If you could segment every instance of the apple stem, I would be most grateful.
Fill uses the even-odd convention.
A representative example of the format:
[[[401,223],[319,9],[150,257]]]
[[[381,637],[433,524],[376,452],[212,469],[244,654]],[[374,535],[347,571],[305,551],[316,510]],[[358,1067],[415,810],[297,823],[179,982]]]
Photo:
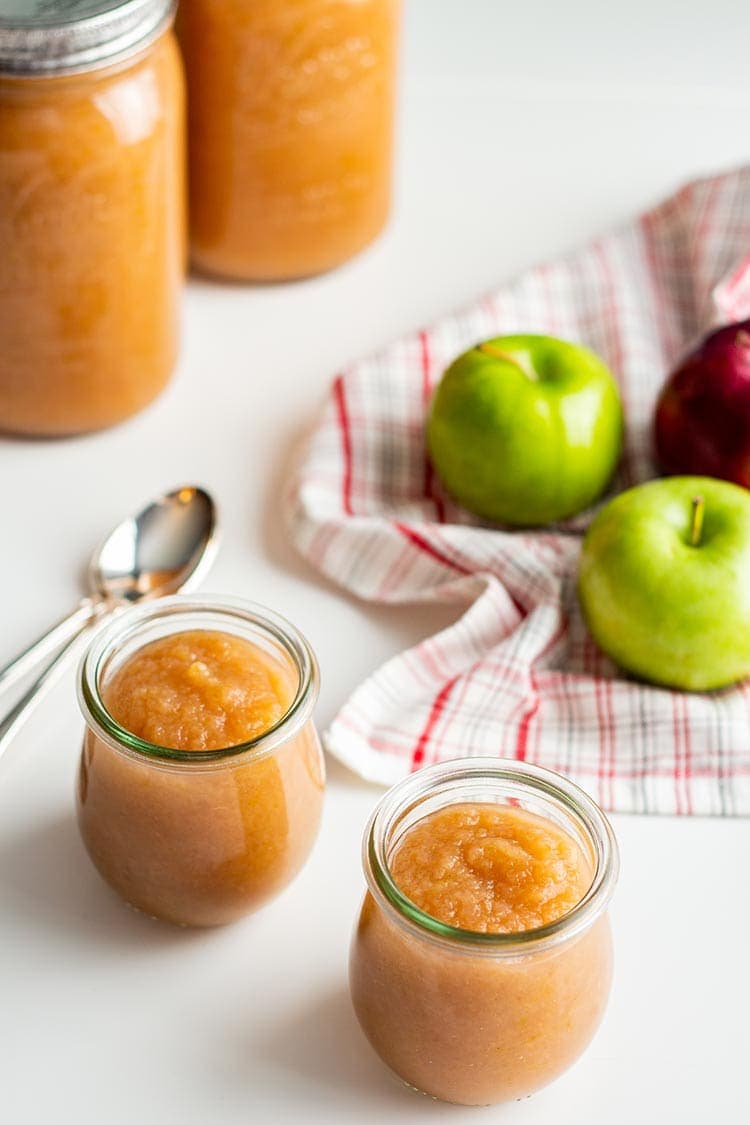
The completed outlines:
[[[691,545],[695,547],[700,544],[702,533],[705,505],[703,496],[695,496],[692,501]]]
[[[515,366],[528,378],[534,381],[538,381],[538,376],[531,365],[523,363],[520,358],[495,346],[490,342],[484,342],[477,345],[477,350],[486,355],[501,359]]]

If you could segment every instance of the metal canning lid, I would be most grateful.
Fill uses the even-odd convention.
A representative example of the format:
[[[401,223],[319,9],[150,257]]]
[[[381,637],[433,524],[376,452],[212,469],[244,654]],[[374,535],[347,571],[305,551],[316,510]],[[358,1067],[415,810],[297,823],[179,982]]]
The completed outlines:
[[[173,20],[177,0],[0,0],[0,75],[49,75],[83,71],[109,64],[144,48],[164,31]]]

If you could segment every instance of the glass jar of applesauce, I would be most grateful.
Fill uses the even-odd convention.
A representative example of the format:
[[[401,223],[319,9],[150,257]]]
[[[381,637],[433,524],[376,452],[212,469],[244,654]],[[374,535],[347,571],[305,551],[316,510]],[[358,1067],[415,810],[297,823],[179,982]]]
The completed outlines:
[[[595,1031],[607,1002],[611,975],[611,939],[606,910],[617,877],[618,853],[612,830],[598,807],[576,786],[550,771],[510,760],[476,759],[446,763],[425,769],[396,785],[380,802],[366,830],[363,853],[367,891],[352,946],[350,972],[352,999],[360,1024],[379,1056],[408,1084],[439,1099],[466,1104],[488,1104],[524,1097],[559,1075],[579,1056]]]
[[[78,698],[87,724],[77,784],[78,822],[85,846],[103,878],[131,905],[146,913],[182,925],[209,926],[229,922],[253,910],[278,893],[299,871],[311,849],[318,830],[325,780],[323,758],[312,715],[318,692],[317,664],[308,643],[292,625],[274,613],[248,603],[225,599],[203,600],[178,596],[125,611],[96,635],[81,663]]]
[[[189,167],[192,258],[200,270],[241,280],[280,280],[316,274],[342,263],[376,238],[386,220],[390,204],[397,32],[401,0],[181,0],[177,27],[186,65],[189,105]]]
[[[178,342],[178,309],[185,255],[184,94],[180,58],[172,32],[173,0],[0,0],[0,431],[38,435],[64,435],[109,426],[142,408],[162,390],[174,367]]]

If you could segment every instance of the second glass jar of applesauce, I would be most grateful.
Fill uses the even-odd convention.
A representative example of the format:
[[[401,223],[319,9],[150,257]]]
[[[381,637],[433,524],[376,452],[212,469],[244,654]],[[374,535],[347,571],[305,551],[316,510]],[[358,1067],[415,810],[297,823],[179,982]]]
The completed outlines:
[[[279,892],[301,868],[315,841],[322,807],[325,776],[322,753],[312,714],[318,691],[317,664],[308,643],[289,622],[262,607],[227,599],[177,597],[128,610],[97,634],[81,664],[78,698],[87,724],[77,784],[78,821],[85,846],[100,873],[123,898],[143,912],[182,925],[209,926],[229,922],[253,910]]]
[[[340,264],[372,241],[384,225],[390,204],[397,32],[401,0],[181,0],[177,28],[185,60],[188,86],[191,243],[193,261],[203,270],[238,280],[279,280],[315,274]]]
[[[38,435],[64,435],[108,426],[139,410],[158,394],[171,374],[177,356],[179,304],[185,257],[184,94],[181,64],[172,31],[175,0],[0,0],[0,431]]]
[[[571,1066],[590,1040],[603,1014],[611,984],[611,938],[606,910],[618,873],[617,847],[609,823],[594,803],[576,786],[552,772],[512,760],[476,759],[444,763],[421,771],[395,786],[378,805],[365,833],[363,858],[368,888],[352,944],[350,978],[353,1003],[362,1028],[380,1057],[408,1084],[439,1099],[475,1106],[525,1097]]]

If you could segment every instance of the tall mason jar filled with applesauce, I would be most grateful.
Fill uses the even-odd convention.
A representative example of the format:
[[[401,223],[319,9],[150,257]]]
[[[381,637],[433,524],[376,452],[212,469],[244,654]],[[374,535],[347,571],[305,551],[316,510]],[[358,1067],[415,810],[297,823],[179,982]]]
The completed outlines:
[[[400,0],[181,0],[177,29],[186,65],[189,106],[190,231],[193,262],[202,270],[240,280],[280,280],[315,274],[337,266],[371,242],[381,230],[388,215],[391,193],[396,57]]]
[[[97,870],[120,896],[143,913],[181,925],[210,926],[227,923],[259,908],[289,883],[306,861],[318,832],[326,773],[313,715],[318,692],[317,662],[308,642],[291,623],[268,609],[234,599],[178,596],[128,609],[97,633],[82,661],[79,677],[79,700],[86,726],[77,782],[78,821],[83,842]]]
[[[610,990],[612,955],[607,909],[618,872],[618,850],[610,825],[593,801],[575,785],[555,773],[526,763],[479,758],[431,766],[397,784],[379,803],[364,834],[363,857],[367,888],[351,947],[350,981],[353,1004],[363,1030],[382,1060],[410,1086],[445,1101],[475,1105],[496,1103],[528,1096],[566,1070],[587,1046],[602,1017]],[[541,912],[555,919],[543,925],[500,932],[454,922],[456,915],[482,919],[490,908],[508,910],[503,895],[491,879],[499,871],[520,918],[520,894],[526,914]],[[423,878],[422,894],[454,920],[448,921],[421,907],[399,882],[399,854],[414,839],[408,858],[409,879]],[[548,909],[566,895],[575,904],[560,916]],[[564,879],[575,878],[575,894],[568,894]]]
[[[142,408],[162,390],[174,368],[178,345],[178,316],[185,255],[184,94],[181,62],[173,34],[174,0],[0,0],[0,431],[38,435],[64,435],[112,425]]]

